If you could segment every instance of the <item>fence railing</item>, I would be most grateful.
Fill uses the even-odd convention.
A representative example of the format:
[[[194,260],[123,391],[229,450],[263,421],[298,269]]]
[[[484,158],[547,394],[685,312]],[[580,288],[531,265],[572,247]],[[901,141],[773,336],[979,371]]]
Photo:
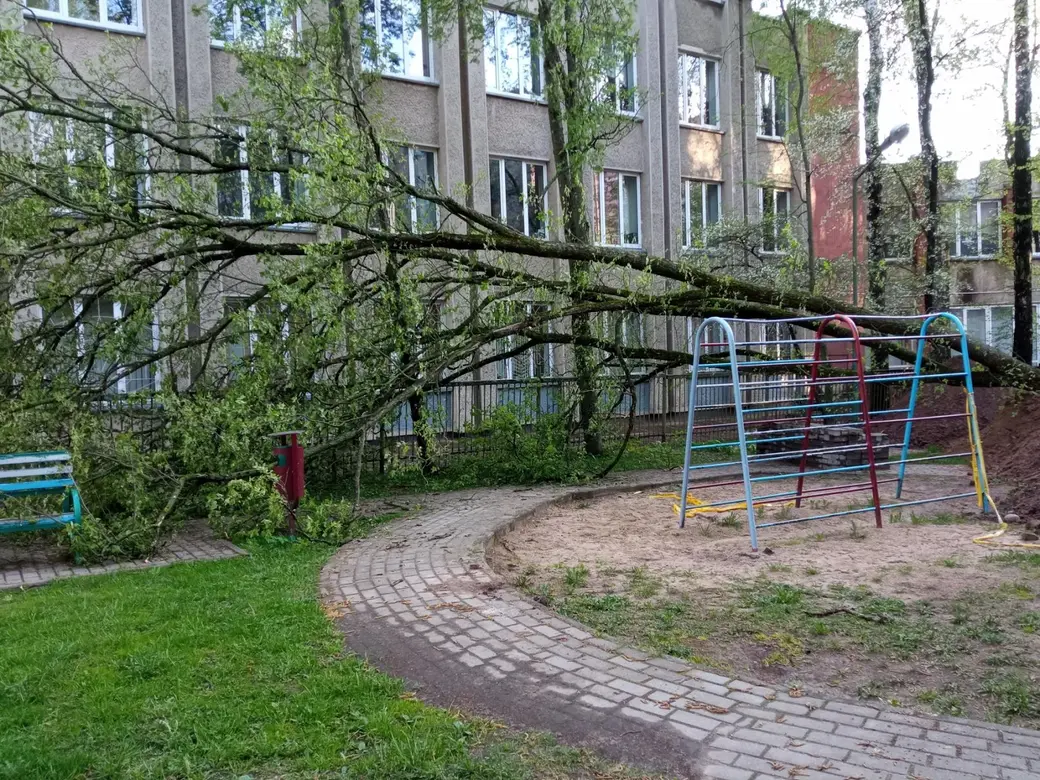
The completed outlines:
[[[546,415],[575,414],[578,394],[577,380],[571,376],[534,379],[459,381],[424,392],[425,416],[423,424],[428,438],[434,442],[438,458],[487,455],[494,444],[488,432],[493,415],[508,411],[524,426],[532,429]],[[683,434],[688,410],[690,374],[688,370],[647,376],[633,375],[633,385],[627,388],[621,377],[598,378],[599,408],[606,421],[608,432],[618,435],[625,433],[634,403],[632,439],[644,441],[665,441]],[[382,472],[417,460],[415,426],[407,403],[403,403],[386,421],[369,429],[363,454],[363,469]],[[166,417],[161,405],[146,397],[136,396],[132,398],[106,400],[99,411],[105,415],[113,432],[132,433],[150,450],[164,446]],[[698,385],[697,406],[705,422],[709,416],[715,424],[703,437],[725,436],[727,430],[718,424],[730,421],[734,400],[727,373],[704,371]],[[753,402],[766,406],[778,403],[797,403],[804,391],[793,375],[761,375],[763,389],[746,391]],[[356,458],[356,444],[344,445],[341,458],[333,455],[331,460],[342,461],[344,473],[349,473]],[[322,435],[312,431],[310,444],[321,443]]]

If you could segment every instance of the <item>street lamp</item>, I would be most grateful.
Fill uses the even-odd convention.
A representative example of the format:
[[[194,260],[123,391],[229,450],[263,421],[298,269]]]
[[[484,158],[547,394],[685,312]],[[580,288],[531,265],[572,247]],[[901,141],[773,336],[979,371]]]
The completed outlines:
[[[878,147],[876,154],[855,170],[852,186],[852,240],[853,262],[853,305],[858,305],[859,299],[859,274],[858,229],[859,225],[858,210],[858,183],[861,176],[869,170],[881,157],[884,151],[890,147],[903,141],[909,133],[909,124],[903,124],[891,130]]]

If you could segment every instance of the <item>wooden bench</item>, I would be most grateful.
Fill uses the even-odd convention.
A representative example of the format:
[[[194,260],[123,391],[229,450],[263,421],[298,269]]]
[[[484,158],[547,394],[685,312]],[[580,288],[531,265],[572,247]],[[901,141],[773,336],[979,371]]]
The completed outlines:
[[[4,514],[3,506],[9,499],[26,497],[41,494],[63,493],[62,510],[60,514],[25,517],[0,518],[0,534],[58,528],[68,525],[79,525],[82,519],[82,507],[79,492],[72,475],[71,456],[67,451],[0,454],[0,515]]]

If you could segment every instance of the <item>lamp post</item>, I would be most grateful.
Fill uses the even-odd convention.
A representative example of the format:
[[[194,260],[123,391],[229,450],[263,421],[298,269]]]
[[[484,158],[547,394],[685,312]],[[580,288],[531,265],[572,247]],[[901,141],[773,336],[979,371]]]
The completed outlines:
[[[853,177],[852,188],[852,241],[853,263],[853,305],[859,305],[859,273],[858,230],[859,226],[858,209],[858,190],[860,177],[865,173],[876,163],[887,148],[899,143],[907,137],[910,128],[908,124],[903,124],[891,130],[878,147],[876,154],[856,169]]]

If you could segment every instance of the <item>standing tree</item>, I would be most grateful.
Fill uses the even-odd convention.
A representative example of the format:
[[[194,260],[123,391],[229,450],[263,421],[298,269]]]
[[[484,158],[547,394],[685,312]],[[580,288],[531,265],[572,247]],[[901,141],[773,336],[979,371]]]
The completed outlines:
[[[1024,362],[1031,362],[1033,354],[1033,340],[1034,322],[1032,288],[1032,224],[1033,218],[1030,138],[1032,121],[1031,108],[1032,53],[1030,43],[1029,0],[1015,0],[1014,9],[1015,110],[1014,126],[1011,130],[1013,149],[1009,162],[1012,180],[1014,284],[1014,327],[1012,349],[1013,355]]]
[[[878,118],[880,109],[884,56],[883,33],[883,17],[880,5],[881,0],[864,0],[863,5],[868,38],[869,54],[867,78],[863,94],[863,101],[866,160],[874,160],[878,157],[880,144]],[[883,168],[875,163],[866,171],[866,220],[868,283],[868,303],[871,308],[884,309],[886,280],[884,231],[881,223],[883,202]]]
[[[943,252],[940,239],[939,186],[939,159],[932,133],[932,93],[935,81],[934,42],[935,19],[929,13],[926,0],[904,0],[904,15],[914,66],[914,75],[917,88],[919,129],[922,165],[922,186],[925,202],[925,210],[923,230],[925,250],[925,283],[924,306],[927,312],[943,311],[949,307],[949,281],[948,264]]]

